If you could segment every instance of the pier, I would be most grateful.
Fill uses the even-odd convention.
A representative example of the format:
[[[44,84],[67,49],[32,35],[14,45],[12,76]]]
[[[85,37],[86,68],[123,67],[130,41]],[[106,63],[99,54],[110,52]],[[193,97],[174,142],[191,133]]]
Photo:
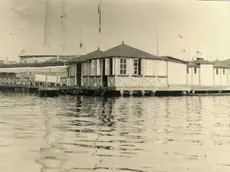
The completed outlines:
[[[106,96],[111,97],[116,96],[122,96],[127,97],[132,96],[136,97],[149,96],[186,96],[209,95],[221,95],[230,93],[230,65],[218,63],[210,62],[201,58],[191,61],[184,61],[173,57],[153,55],[126,44],[122,40],[122,43],[105,51],[98,49],[87,54],[79,56],[72,56],[67,62],[27,63],[8,65],[0,65],[0,90],[4,90],[30,92],[38,92],[40,96],[57,96],[60,94],[72,95],[76,96],[80,95],[95,96]]]
[[[23,82],[18,79],[4,79],[0,78],[0,91],[10,91],[21,92],[36,93],[41,96],[45,96],[54,97],[60,95],[58,94],[67,95],[78,96],[82,95],[89,96],[95,96],[118,97],[127,97],[134,96],[132,97],[155,96],[159,97],[164,96],[196,96],[203,95],[201,96],[214,95],[230,95],[230,86],[198,86],[176,85],[171,85],[165,88],[159,87],[158,88],[152,87],[132,87],[128,88],[124,87],[116,87],[118,88],[112,87],[89,87],[70,85],[69,78],[65,79],[65,82],[49,83],[49,87],[45,87],[45,83],[38,83],[34,81],[32,82],[24,79]]]

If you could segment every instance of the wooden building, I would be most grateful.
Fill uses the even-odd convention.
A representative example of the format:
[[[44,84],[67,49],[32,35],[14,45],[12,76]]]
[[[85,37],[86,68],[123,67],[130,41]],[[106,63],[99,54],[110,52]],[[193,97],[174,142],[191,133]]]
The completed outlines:
[[[187,67],[187,85],[192,86],[209,86],[210,88],[216,86],[225,86],[230,85],[230,67],[229,65],[217,60],[212,62],[205,60],[202,58],[197,58],[196,60],[189,63]]]
[[[158,89],[166,90],[170,87],[178,85],[186,85],[186,74],[187,62],[167,56],[159,57],[150,54],[143,51],[122,43],[122,44],[103,52],[99,50],[93,52],[80,57],[68,62],[70,66],[70,72],[71,77],[75,77],[77,81],[77,85],[89,89],[97,89],[103,87],[109,90],[131,90],[149,90],[154,91]]]

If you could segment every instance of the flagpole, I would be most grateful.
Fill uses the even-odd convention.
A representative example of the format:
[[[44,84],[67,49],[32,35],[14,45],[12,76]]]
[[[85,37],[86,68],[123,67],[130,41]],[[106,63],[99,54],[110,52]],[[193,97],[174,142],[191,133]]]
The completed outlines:
[[[84,54],[83,53],[83,49],[82,36],[82,26],[80,26],[79,30],[80,28],[80,55]]]
[[[156,69],[154,70],[156,71],[155,76],[155,87],[157,87],[158,75],[158,65],[159,51],[159,43],[158,32],[158,28],[157,26],[156,33],[156,43],[157,53],[157,57],[156,61],[155,66]]]
[[[98,32],[99,30],[98,37],[98,48],[100,48],[100,38],[101,34],[100,36],[101,32],[101,0],[99,0],[98,3],[98,12],[99,22],[98,20],[99,24],[99,27],[98,30],[99,28]]]
[[[44,46],[46,46],[47,42],[47,22],[48,22],[47,18],[48,8],[48,4],[47,0],[45,0],[45,17],[44,30]]]

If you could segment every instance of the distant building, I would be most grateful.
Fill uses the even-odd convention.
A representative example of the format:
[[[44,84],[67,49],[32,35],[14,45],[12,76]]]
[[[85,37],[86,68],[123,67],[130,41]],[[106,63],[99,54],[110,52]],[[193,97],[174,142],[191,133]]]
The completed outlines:
[[[17,64],[17,62],[15,61],[1,60],[0,59],[0,64]]]
[[[20,59],[20,63],[41,63],[49,61],[49,62],[51,61],[55,62],[53,61],[66,61],[72,59],[73,55],[58,55],[60,56],[56,55],[19,55]]]
[[[15,61],[9,61],[8,64],[17,64],[17,62]]]

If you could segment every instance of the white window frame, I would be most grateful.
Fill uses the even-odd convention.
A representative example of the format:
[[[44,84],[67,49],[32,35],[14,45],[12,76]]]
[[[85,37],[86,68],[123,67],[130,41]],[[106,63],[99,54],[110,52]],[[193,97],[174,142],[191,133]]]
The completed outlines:
[[[120,58],[120,75],[126,75],[127,73],[127,59],[125,58]]]
[[[97,67],[98,69],[97,63],[97,59],[95,59],[94,62],[94,76],[97,76]]]
[[[139,60],[140,59],[136,58],[134,59],[133,60],[133,75],[139,75],[139,67],[140,63],[139,65]]]

